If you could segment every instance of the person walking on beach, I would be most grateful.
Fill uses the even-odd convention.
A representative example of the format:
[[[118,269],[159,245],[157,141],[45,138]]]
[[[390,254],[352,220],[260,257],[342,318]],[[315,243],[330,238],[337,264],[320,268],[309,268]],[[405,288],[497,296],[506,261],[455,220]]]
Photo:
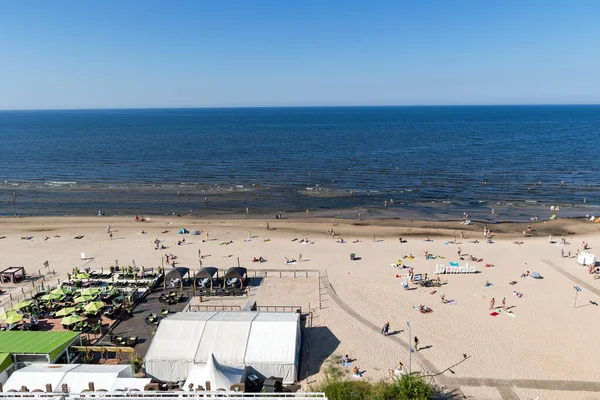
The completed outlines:
[[[299,260],[301,263],[302,259],[302,255],[300,252],[299,256]]]
[[[113,237],[113,233],[111,231],[109,234],[110,239],[111,241]]]
[[[107,225],[107,233],[110,233],[111,229],[111,226],[109,225]]]
[[[495,300],[493,297],[490,302],[490,308],[489,308],[490,310],[494,309],[495,304]]]
[[[266,229],[269,230],[270,230],[270,226],[268,222],[266,225]]]
[[[389,322],[386,322],[382,328],[381,333],[385,336],[387,336],[389,332]]]
[[[419,341],[417,337],[415,335],[414,340],[414,347],[415,351],[419,351]]]
[[[502,310],[506,310],[506,300],[507,299],[503,298],[502,303]]]

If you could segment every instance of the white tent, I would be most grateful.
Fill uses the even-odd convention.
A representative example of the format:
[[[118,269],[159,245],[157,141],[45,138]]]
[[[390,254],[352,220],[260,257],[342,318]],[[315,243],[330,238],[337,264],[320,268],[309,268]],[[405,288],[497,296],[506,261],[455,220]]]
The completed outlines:
[[[78,393],[89,389],[89,382],[94,382],[94,386],[95,390],[103,389],[110,390],[117,378],[133,378],[133,373],[130,365],[105,365],[83,364],[66,373],[59,385],[67,384],[69,392]]]
[[[585,266],[594,266],[596,262],[596,256],[593,254],[585,252],[581,252],[578,256],[578,263]]]
[[[211,319],[207,321],[194,361],[198,364],[207,364],[212,354],[220,362],[227,365],[244,364],[244,357],[246,350],[247,340],[253,320],[256,318],[256,313],[238,312],[228,312],[214,315]]]
[[[164,381],[175,381],[186,378],[191,372],[194,364],[207,365],[213,355],[222,366],[252,366],[258,372],[266,377],[275,376],[284,378],[284,383],[294,383],[297,376],[300,346],[300,315],[295,313],[224,312],[186,312],[175,314],[164,319],[159,326],[146,356],[146,370],[149,375]],[[204,383],[192,382],[197,385]]]
[[[207,321],[217,313],[215,312],[204,312],[200,313],[178,313],[171,315],[162,321],[154,336],[146,357],[146,370],[148,374],[163,380],[175,381],[185,379],[191,370],[198,345],[199,340],[202,336]]]
[[[294,382],[297,375],[300,346],[300,335],[299,314],[291,313],[259,313],[253,322],[248,341],[245,359],[245,364],[252,367],[267,377],[274,376],[283,378],[284,383]]]
[[[95,390],[105,389],[103,390],[128,389],[134,388],[142,390],[146,384],[150,383],[151,379],[141,379],[133,378],[133,372],[130,365],[107,365],[85,364],[36,364],[14,371],[4,386],[4,390],[20,390],[22,386],[26,386],[29,391],[38,390],[46,391],[46,384],[51,384],[54,391],[59,391],[63,384],[67,384],[69,392],[78,393],[89,389],[88,383],[93,381]]]
[[[211,390],[224,389],[229,391],[232,385],[241,383],[244,378],[245,368],[243,364],[234,366],[228,365],[223,365],[219,364],[214,355],[211,354],[206,364],[198,364],[194,365],[184,385],[184,389],[188,389],[190,384],[192,385],[193,389],[197,389],[198,385],[202,386],[206,389],[205,385],[208,380],[211,384]]]

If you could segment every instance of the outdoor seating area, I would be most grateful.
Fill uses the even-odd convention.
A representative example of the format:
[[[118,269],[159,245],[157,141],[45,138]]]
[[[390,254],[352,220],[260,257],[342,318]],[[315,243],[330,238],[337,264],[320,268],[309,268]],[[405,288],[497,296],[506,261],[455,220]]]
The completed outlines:
[[[170,293],[162,293],[159,298],[159,301],[162,303],[172,305],[179,303],[185,302],[187,298],[187,297],[184,293],[180,293],[173,291],[168,292]]]
[[[77,280],[79,282],[72,285],[64,283],[55,289],[38,293],[31,298],[20,302],[11,310],[6,311],[0,314],[0,330],[9,331],[19,330],[26,331],[49,330],[69,330],[76,332],[95,334],[102,334],[104,325],[107,330],[124,312],[128,312],[130,307],[139,296],[138,288],[119,288],[105,283],[101,285],[89,284],[94,282]],[[76,273],[78,278],[84,279],[81,273]]]

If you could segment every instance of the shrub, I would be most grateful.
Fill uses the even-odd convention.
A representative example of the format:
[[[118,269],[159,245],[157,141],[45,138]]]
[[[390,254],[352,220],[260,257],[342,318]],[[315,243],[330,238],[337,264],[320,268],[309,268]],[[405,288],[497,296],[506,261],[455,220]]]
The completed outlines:
[[[324,392],[329,400],[433,400],[439,393],[436,386],[417,374],[414,374],[410,377],[404,375],[395,382],[380,382],[372,383],[362,379],[354,380],[346,380],[342,371],[335,365],[330,363],[325,372],[325,381],[314,389],[317,391]]]

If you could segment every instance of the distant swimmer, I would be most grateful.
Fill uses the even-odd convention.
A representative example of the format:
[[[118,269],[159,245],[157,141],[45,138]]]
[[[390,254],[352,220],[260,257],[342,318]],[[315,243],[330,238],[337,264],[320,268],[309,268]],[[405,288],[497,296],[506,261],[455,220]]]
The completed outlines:
[[[16,198],[17,196],[16,192],[13,192],[13,198],[12,203],[15,204],[16,202]]]
[[[208,198],[206,197],[205,196],[204,201],[205,205],[208,205]]]
[[[181,193],[179,190],[177,193],[178,199],[181,195]]]

